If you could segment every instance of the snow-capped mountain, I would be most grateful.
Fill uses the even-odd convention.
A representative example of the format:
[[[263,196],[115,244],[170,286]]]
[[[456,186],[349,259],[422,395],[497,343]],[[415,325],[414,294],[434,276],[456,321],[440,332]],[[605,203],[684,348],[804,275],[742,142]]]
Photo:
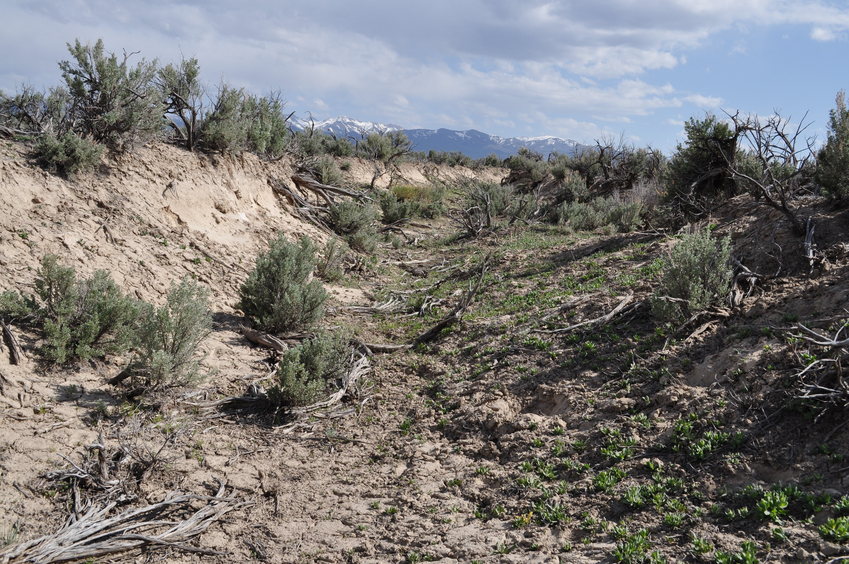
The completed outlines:
[[[340,117],[321,121],[312,121],[296,118],[291,121],[293,128],[300,130],[307,129],[312,125],[318,130],[340,137],[356,141],[371,133],[383,133],[396,130],[403,131],[413,143],[413,150],[426,152],[431,150],[449,152],[459,152],[475,159],[494,154],[501,159],[517,153],[520,148],[525,147],[546,156],[550,153],[573,154],[583,147],[575,141],[556,137],[538,137],[528,138],[496,136],[472,129],[464,131],[460,131],[441,128],[436,130],[428,129],[406,129],[397,125],[360,121],[345,117]]]
[[[338,137],[358,139],[372,133],[377,133],[382,134],[390,131],[403,129],[401,126],[356,120],[346,117],[340,117],[319,121],[297,117],[290,120],[292,127],[297,130],[307,130],[311,127],[324,132]]]

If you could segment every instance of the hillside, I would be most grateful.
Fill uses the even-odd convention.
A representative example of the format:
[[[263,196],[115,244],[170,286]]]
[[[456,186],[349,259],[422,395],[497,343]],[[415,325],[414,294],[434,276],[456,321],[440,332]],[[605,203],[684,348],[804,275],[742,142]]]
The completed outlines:
[[[326,286],[332,298],[321,326],[346,328],[371,350],[368,371],[338,405],[291,418],[227,401],[266,383],[279,356],[247,340],[239,327],[248,322],[238,309],[239,290],[258,254],[277,233],[324,242],[330,235],[301,216],[271,188],[276,181],[291,186],[294,162],[194,154],[158,143],[104,163],[99,170],[68,182],[32,166],[21,144],[4,143],[0,152],[0,262],[6,271],[0,289],[31,292],[41,257],[52,252],[84,274],[107,268],[124,291],[161,304],[171,284],[188,274],[212,291],[213,331],[203,342],[205,381],[140,402],[108,381],[122,370],[125,359],[112,357],[52,368],[37,355],[42,334],[24,324],[13,327],[27,359],[15,366],[4,348],[0,360],[0,527],[8,558],[18,544],[57,531],[70,516],[113,501],[112,513],[161,502],[174,492],[193,495],[191,509],[202,508],[219,488],[235,501],[230,511],[188,540],[103,557],[109,562],[376,562],[756,562],[840,561],[849,534],[821,532],[829,520],[849,512],[845,481],[849,441],[843,409],[801,400],[804,364],[833,353],[799,340],[797,322],[824,331],[843,324],[849,304],[845,283],[849,261],[849,216],[810,196],[801,211],[816,220],[817,261],[804,258],[804,240],[792,234],[783,215],[745,194],[732,198],[708,220],[714,236],[730,236],[734,256],[759,276],[737,279],[735,303],[717,305],[680,324],[665,324],[652,313],[651,298],[669,251],[694,224],[675,232],[649,227],[625,233],[497,217],[474,237],[459,230],[465,178],[498,182],[508,171],[402,163],[394,176],[397,184],[444,188],[448,215],[417,219],[387,233],[372,257],[351,252],[343,279]],[[371,163],[347,158],[344,185],[358,189],[373,180]],[[108,467],[100,482],[84,473]],[[397,351],[388,346],[413,342],[417,346]],[[418,339],[435,326],[434,338]]]

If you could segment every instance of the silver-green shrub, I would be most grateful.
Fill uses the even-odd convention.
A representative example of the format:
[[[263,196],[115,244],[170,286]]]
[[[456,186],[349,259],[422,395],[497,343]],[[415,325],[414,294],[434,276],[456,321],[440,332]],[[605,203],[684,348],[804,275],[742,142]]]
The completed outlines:
[[[124,295],[106,271],[97,271],[88,279],[78,280],[74,268],[59,265],[56,255],[47,255],[43,259],[35,281],[36,294],[39,300],[39,316],[42,320],[45,340],[41,350],[44,358],[49,362],[62,364],[75,359],[82,360],[126,352],[133,345],[135,337],[135,321],[140,307],[137,301]]]
[[[325,393],[329,383],[345,374],[350,366],[350,351],[346,339],[341,334],[319,334],[305,341],[300,345],[288,350],[281,358],[273,385],[269,390],[268,394],[272,404],[279,407],[308,405],[320,400]]]
[[[306,238],[302,238],[297,244],[288,242],[282,235],[272,242],[268,251],[259,255],[254,268],[240,290],[240,309],[264,330],[276,333],[300,329],[311,325],[321,317],[327,295],[320,281],[310,279],[316,262],[314,245]]]
[[[664,264],[659,285],[655,291],[651,301],[654,314],[663,320],[678,321],[687,319],[695,313],[722,302],[729,292],[732,276],[730,264],[730,237],[715,239],[706,230],[684,236],[672,249]]]
[[[207,289],[186,277],[178,284],[171,287],[165,304],[158,308],[146,303],[141,306],[137,330],[136,355],[129,368],[135,385],[147,391],[160,388],[189,384],[199,379],[199,359],[197,354],[200,343],[212,330],[212,318],[209,306],[209,294]]]

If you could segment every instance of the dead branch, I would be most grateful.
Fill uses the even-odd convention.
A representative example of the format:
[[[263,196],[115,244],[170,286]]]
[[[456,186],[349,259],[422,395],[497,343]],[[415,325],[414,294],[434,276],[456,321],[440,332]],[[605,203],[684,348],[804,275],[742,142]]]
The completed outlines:
[[[625,311],[631,311],[640,306],[643,302],[639,301],[627,308],[633,300],[633,293],[628,293],[613,310],[601,316],[565,327],[547,330],[541,329],[537,329],[533,331],[539,333],[551,334],[566,333],[581,328],[585,328],[610,322],[613,318]]]
[[[281,353],[286,352],[289,348],[288,344],[281,339],[275,336],[255,330],[241,324],[239,327],[241,333],[251,342],[260,346],[274,350]]]
[[[335,194],[349,197],[360,201],[369,199],[368,196],[360,192],[352,191],[322,183],[310,175],[299,173],[291,176],[292,181],[300,188],[308,190],[320,195],[321,192]],[[323,198],[327,200],[326,194]]]
[[[0,319],[0,327],[2,327],[3,339],[10,352],[10,362],[14,365],[20,364],[24,356],[21,348],[12,330],[11,326],[6,323],[5,320]]]
[[[490,257],[488,255],[481,264],[476,282],[470,285],[469,289],[454,309],[434,326],[424,333],[412,341],[411,346],[414,347],[432,341],[439,335],[441,331],[460,320],[467,309],[480,289],[485,275],[488,270]]]
[[[173,492],[161,502],[143,507],[125,511],[114,517],[107,517],[117,503],[112,502],[100,507],[90,507],[77,518],[72,515],[58,531],[14,546],[0,553],[0,564],[22,564],[26,562],[52,563],[104,557],[136,549],[164,547],[208,555],[221,555],[221,552],[185,544],[191,539],[202,533],[213,523],[231,511],[246,506],[249,502],[239,501],[233,493],[225,496],[225,484],[221,483],[215,496],[200,496]],[[199,500],[206,504],[187,517],[181,520],[174,518],[190,509]]]
[[[351,391],[360,379],[370,371],[370,362],[366,356],[362,356],[354,362],[350,370],[343,376],[341,385],[337,391],[324,401],[318,402],[304,407],[291,409],[291,413],[298,415],[302,415],[330,407],[341,401],[345,396],[350,394]]]

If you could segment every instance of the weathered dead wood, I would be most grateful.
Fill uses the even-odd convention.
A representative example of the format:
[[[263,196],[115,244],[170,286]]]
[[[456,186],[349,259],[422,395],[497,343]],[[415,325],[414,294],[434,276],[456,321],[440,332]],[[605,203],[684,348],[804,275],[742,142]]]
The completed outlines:
[[[225,486],[222,482],[215,496],[199,496],[172,492],[163,502],[125,511],[114,517],[107,517],[117,503],[112,502],[100,507],[90,507],[78,517],[71,516],[58,531],[14,546],[0,553],[0,564],[22,564],[26,562],[52,563],[104,557],[136,549],[163,547],[207,555],[220,555],[225,553],[187,544],[189,540],[204,532],[210,525],[231,511],[250,504],[236,499],[234,493],[225,496]],[[191,509],[193,504],[200,501],[206,504],[185,519],[175,519],[179,514]]]
[[[298,415],[309,413],[314,411],[328,408],[340,402],[345,396],[349,394],[360,378],[369,372],[370,368],[370,362],[366,356],[362,356],[353,363],[350,370],[343,376],[341,384],[338,390],[325,400],[303,407],[291,409],[291,413]]]
[[[628,293],[614,309],[604,315],[565,327],[554,329],[535,329],[533,332],[549,334],[556,334],[569,332],[577,329],[590,327],[610,322],[615,317],[625,311],[627,306],[633,301],[633,293]],[[627,308],[628,312],[640,306],[643,301],[639,301]]]
[[[291,176],[292,181],[300,188],[309,190],[317,194],[322,191],[349,197],[359,200],[368,200],[369,198],[365,194],[321,183],[310,175],[298,173]]]
[[[488,269],[490,257],[488,255],[484,260],[480,267],[477,279],[474,283],[470,285],[469,289],[454,309],[434,326],[424,333],[412,341],[411,346],[414,347],[432,341],[445,329],[461,319],[466,310],[471,304],[474,298],[479,291],[483,282],[484,277]]]
[[[24,357],[22,350],[10,326],[4,320],[0,319],[0,327],[2,327],[3,339],[10,352],[10,361],[13,365],[17,365],[21,363]]]
[[[243,325],[240,325],[240,332],[251,342],[260,346],[274,350],[281,353],[287,351],[289,348],[288,344],[281,339],[272,335],[255,330]]]

